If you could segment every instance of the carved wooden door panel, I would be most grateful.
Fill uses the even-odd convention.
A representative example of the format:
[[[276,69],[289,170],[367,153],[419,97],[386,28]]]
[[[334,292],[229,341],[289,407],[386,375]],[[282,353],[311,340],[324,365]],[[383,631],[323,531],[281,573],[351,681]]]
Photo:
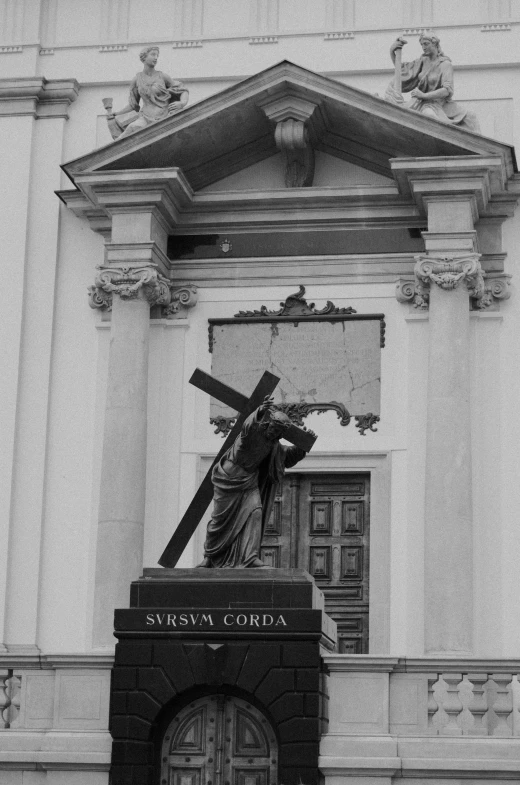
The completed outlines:
[[[291,474],[286,476],[277,496],[275,507],[262,541],[261,558],[272,567],[303,567],[314,577],[318,586],[325,594],[326,611],[338,624],[338,651],[350,653],[368,653],[369,591],[369,513],[370,479],[368,474],[317,475]]]
[[[277,759],[277,747],[274,733],[269,723],[256,708],[239,699],[219,694],[199,699],[183,709],[170,724],[163,740],[161,762],[161,784],[166,785],[276,785]]]

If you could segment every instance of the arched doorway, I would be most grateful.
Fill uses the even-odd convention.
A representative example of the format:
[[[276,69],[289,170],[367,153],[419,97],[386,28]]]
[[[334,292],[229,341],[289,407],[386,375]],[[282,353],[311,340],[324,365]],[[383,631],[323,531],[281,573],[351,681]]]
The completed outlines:
[[[274,732],[269,722],[255,707],[243,700],[225,694],[217,694],[198,699],[182,709],[167,727],[162,746],[161,763],[161,785],[277,785],[278,750]]]

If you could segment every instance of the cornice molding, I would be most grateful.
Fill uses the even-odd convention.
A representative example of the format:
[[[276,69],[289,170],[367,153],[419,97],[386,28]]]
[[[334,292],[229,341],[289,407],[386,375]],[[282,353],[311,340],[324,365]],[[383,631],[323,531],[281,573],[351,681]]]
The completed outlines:
[[[377,655],[325,654],[323,660],[326,667],[332,672],[374,672],[443,673],[447,672],[466,673],[478,672],[495,673],[520,673],[520,660],[516,658],[451,657],[414,657]]]
[[[71,103],[75,101],[79,93],[79,83],[74,79],[62,79],[48,80],[43,77],[34,77],[30,78],[4,79],[0,80],[0,116],[20,116],[29,115],[38,119],[59,118],[68,118],[68,110]]]
[[[485,214],[492,195],[504,195],[508,177],[502,157],[496,155],[466,155],[462,156],[448,156],[425,158],[391,159],[390,164],[400,192],[404,196],[414,199],[423,215],[427,214],[428,201],[451,201],[455,199],[470,199],[473,203],[474,221],[480,215]],[[508,193],[508,202],[513,201]]]
[[[82,173],[75,178],[75,183],[90,205],[90,209],[99,210],[108,217],[118,213],[138,213],[154,211],[162,220],[165,228],[169,231],[173,231],[178,222],[181,211],[193,200],[193,192],[182,171],[177,167],[165,169],[148,169]],[[67,205],[79,212],[84,211],[86,204],[70,196],[70,192],[61,191],[57,194]]]
[[[26,670],[35,670],[50,669],[55,670],[65,668],[83,669],[87,670],[96,669],[109,669],[113,667],[114,653],[93,654],[95,653],[43,654],[24,655],[13,652],[0,652],[0,669]]]

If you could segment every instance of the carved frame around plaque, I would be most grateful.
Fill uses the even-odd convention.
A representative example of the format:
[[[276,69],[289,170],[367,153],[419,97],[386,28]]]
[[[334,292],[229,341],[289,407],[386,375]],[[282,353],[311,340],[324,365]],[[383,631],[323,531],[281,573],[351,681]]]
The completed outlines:
[[[385,328],[384,313],[359,314],[351,307],[337,307],[329,300],[321,310],[305,300],[305,287],[301,284],[298,292],[288,296],[278,310],[270,310],[264,305],[258,310],[238,312],[234,317],[209,319],[209,352],[215,355],[216,340],[222,338],[226,326],[267,324],[273,338],[264,335],[264,345],[257,348],[264,352],[268,351],[265,346],[266,340],[270,340],[270,349],[275,339],[283,344],[284,324],[296,327],[318,322],[343,323],[341,339],[346,343],[345,333],[349,330],[359,331],[364,329],[370,332],[369,340],[378,343],[376,356],[376,347],[364,348],[363,351],[369,355],[367,362],[373,368],[378,367],[379,376],[374,376],[364,384],[372,386],[368,397],[379,406],[380,368],[380,350],[385,344]],[[295,423],[301,426],[305,417],[312,412],[321,413],[334,410],[342,426],[348,425],[354,415],[357,427],[363,436],[367,430],[376,431],[375,425],[380,419],[376,405],[371,406],[372,410],[351,413],[342,400],[306,400],[304,394],[300,394],[299,400],[283,400],[275,403],[275,408],[286,413]],[[316,370],[314,366],[319,363],[321,349],[325,352],[330,349],[328,343],[313,343],[319,336],[316,330],[308,335],[309,343],[305,348],[305,339],[294,344],[296,352],[300,351],[312,358],[314,349],[314,361],[310,361],[308,367]],[[216,426],[215,433],[221,433],[224,437],[230,430],[237,418],[230,413],[216,414],[214,408],[217,404],[212,402],[211,423]],[[219,363],[212,362],[212,372],[222,381],[232,386],[237,386],[233,371],[225,368],[226,362],[220,356]],[[352,382],[352,392],[355,388],[352,373],[356,366],[363,367],[363,356],[354,356],[351,360],[351,367],[339,368],[338,375],[343,370]],[[265,356],[262,370],[270,370],[280,376],[285,377],[282,369],[275,364],[271,356]],[[344,326],[349,322],[378,322],[377,327],[373,325],[354,328]],[[234,369],[236,358],[233,353],[233,358],[227,357],[227,365]],[[250,362],[246,347],[241,361]],[[279,386],[284,397],[284,377]],[[254,357],[254,348],[249,354]],[[309,392],[317,393],[315,388]],[[258,374],[258,367],[253,372]],[[313,331],[313,327],[305,329]]]

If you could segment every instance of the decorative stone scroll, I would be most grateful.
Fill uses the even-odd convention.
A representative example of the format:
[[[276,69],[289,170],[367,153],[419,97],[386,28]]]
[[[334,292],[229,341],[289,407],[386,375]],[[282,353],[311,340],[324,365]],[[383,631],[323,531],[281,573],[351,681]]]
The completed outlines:
[[[186,315],[186,310],[195,306],[198,300],[197,287],[191,283],[180,287],[170,286],[170,291],[171,299],[169,304],[164,306],[162,312],[163,317],[169,319],[178,318]]]
[[[357,314],[352,307],[341,308],[328,301],[321,310],[304,299],[305,288],[300,286],[299,291],[291,295],[273,311],[262,305],[258,310],[241,311],[229,319],[211,319],[209,326],[209,350],[212,354],[212,373],[227,385],[245,391],[251,387],[251,382],[262,371],[269,370],[282,378],[274,394],[276,408],[285,413],[298,425],[312,412],[334,411],[342,426],[347,426],[355,415],[357,427],[363,435],[379,421],[380,389],[380,349],[384,344],[384,314]],[[236,419],[235,411],[212,398],[210,409],[210,420],[218,433],[227,435]]]
[[[426,310],[429,306],[429,291],[432,283],[445,290],[453,289],[463,283],[467,286],[472,309],[481,310],[497,307],[497,301],[508,299],[510,295],[510,284],[511,276],[503,273],[483,273],[478,254],[469,254],[464,256],[424,256],[416,257],[415,280],[407,279],[399,279],[396,283],[396,298],[399,302],[413,304],[415,308]]]
[[[113,294],[127,300],[142,296],[149,302],[150,306],[162,306],[162,314],[164,318],[176,318],[181,310],[193,307],[197,301],[197,288],[191,284],[180,287],[175,287],[152,266],[97,266],[100,271],[96,277],[94,285],[89,287],[89,307],[111,310],[112,306]]]

